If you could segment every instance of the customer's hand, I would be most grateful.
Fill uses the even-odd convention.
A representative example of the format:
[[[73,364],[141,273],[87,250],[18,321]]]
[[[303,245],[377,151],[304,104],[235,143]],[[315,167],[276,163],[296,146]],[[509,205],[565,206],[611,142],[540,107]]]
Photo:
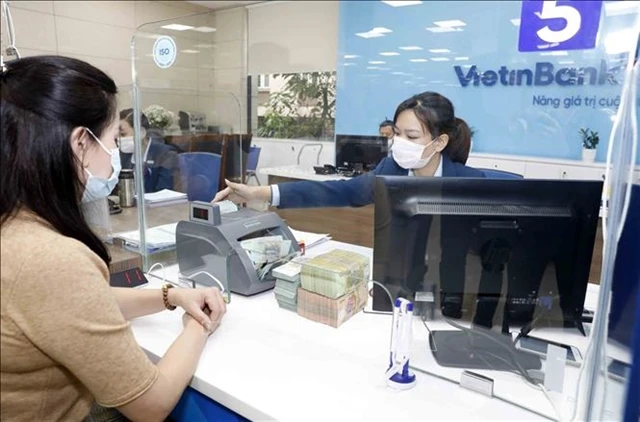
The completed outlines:
[[[219,202],[225,200],[230,200],[238,205],[252,200],[271,201],[271,190],[269,186],[258,186],[260,187],[248,186],[243,184],[230,182],[231,181],[225,179],[227,187],[216,194],[212,202]]]
[[[169,300],[172,305],[183,308],[187,314],[200,323],[207,331],[212,332],[223,316],[226,312],[226,305],[223,297],[219,289],[213,288],[200,288],[196,289],[184,288],[169,289]]]
[[[220,320],[210,322],[210,329],[206,328],[199,322],[195,319],[189,313],[185,312],[182,317],[183,321],[183,326],[186,328],[190,327],[197,330],[202,332],[203,335],[207,337],[213,333],[220,325]],[[210,314],[209,308],[205,308],[204,311],[206,314]]]

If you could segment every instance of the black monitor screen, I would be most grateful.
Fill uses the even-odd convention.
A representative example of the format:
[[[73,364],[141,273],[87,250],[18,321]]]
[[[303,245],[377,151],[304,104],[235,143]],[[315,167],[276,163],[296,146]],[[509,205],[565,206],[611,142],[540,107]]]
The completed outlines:
[[[366,171],[373,170],[380,161],[388,155],[388,141],[386,137],[372,136],[348,135],[336,135],[336,167],[346,167],[362,171]]]
[[[420,309],[419,297],[433,297],[440,312],[447,317],[472,321],[475,325],[489,328],[510,323],[528,323],[534,317],[561,323],[577,321],[581,316],[588,280],[597,224],[602,183],[595,181],[577,181],[431,178],[378,176],[376,180],[375,204],[374,279],[385,284],[394,296],[400,296],[416,302],[416,309]],[[389,300],[381,290],[374,289],[373,309],[390,310]]]

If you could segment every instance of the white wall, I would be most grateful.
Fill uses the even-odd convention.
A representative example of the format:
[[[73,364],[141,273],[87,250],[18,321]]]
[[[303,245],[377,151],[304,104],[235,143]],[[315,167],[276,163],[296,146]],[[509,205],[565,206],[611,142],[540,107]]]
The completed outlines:
[[[248,7],[248,37],[249,59],[248,68],[250,74],[291,73],[314,71],[327,71],[336,69],[338,34],[338,1],[287,1],[283,2],[265,3]]]

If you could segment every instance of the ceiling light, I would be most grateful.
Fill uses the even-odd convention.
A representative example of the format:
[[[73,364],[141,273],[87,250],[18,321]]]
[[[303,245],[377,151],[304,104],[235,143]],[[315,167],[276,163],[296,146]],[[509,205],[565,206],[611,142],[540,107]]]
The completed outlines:
[[[351,59],[359,57],[358,55],[348,54],[343,56],[344,59]]]
[[[386,62],[384,61],[370,61],[367,63],[372,64],[386,64]]]
[[[396,56],[400,55],[400,53],[394,52],[383,52],[379,53],[380,55],[385,56]]]
[[[342,65],[347,66],[355,66],[356,64],[351,62],[349,63],[345,63]]]
[[[518,27],[520,26],[521,20],[520,18],[515,18],[517,19],[510,19],[510,21],[514,26]]]
[[[449,61],[449,59],[445,57],[435,57],[430,59],[433,61]]]
[[[201,51],[197,50],[189,49],[184,49],[186,50],[181,50],[182,53],[193,54],[199,53]]]
[[[608,2],[604,4],[605,12],[606,16],[614,16],[626,14],[636,13],[640,13],[640,7],[638,2],[630,1],[617,1],[613,2]]]
[[[367,69],[370,70],[375,70],[379,68],[376,66],[368,66]]]
[[[375,27],[369,32],[379,33],[384,34],[393,32],[392,30],[384,27]]]
[[[543,56],[567,56],[569,52],[565,51],[551,51],[549,52],[541,52],[540,55]]]
[[[446,27],[441,27],[435,26],[437,27],[427,27],[426,30],[431,32],[434,33],[456,32],[462,31],[462,29],[460,28]]]
[[[455,27],[466,26],[466,23],[460,20],[448,20],[444,21],[434,21],[434,24],[440,27]]]
[[[364,32],[362,33],[356,33],[355,35],[366,39],[370,38],[383,37],[384,35],[385,34],[368,32]]]
[[[422,1],[385,1],[383,0],[382,3],[384,3],[390,6],[395,7],[401,7],[417,5],[422,4]]]
[[[559,61],[558,63],[563,65],[567,65],[574,64],[575,62],[571,60],[567,60],[569,61]]]
[[[215,48],[215,45],[213,44],[195,44],[194,47],[201,48]]]
[[[194,29],[194,27],[193,26],[178,24],[170,24],[160,27],[162,28],[170,30],[179,31],[186,31],[184,30]]]
[[[194,31],[205,33],[209,33],[216,32],[216,28],[206,26],[203,26],[199,27],[193,28],[193,32]]]
[[[423,50],[423,48],[418,46],[406,46],[402,47],[399,47],[399,49],[406,51],[416,51]]]
[[[411,59],[408,61],[415,63],[422,63],[427,62],[427,59]]]
[[[413,84],[413,81],[404,81],[404,84]]]
[[[446,49],[429,49],[428,51],[432,53],[450,53],[450,50]]]
[[[398,71],[394,71],[396,72],[391,72],[392,75],[402,75],[400,76],[408,75],[407,73]]]
[[[454,61],[465,61],[469,60],[469,57],[455,57]]]

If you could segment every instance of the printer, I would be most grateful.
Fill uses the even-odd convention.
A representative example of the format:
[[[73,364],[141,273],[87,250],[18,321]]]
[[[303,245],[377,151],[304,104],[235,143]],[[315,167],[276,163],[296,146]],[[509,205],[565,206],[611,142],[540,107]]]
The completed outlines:
[[[285,240],[290,240],[291,247],[287,256],[281,263],[299,254],[299,246],[288,227],[276,213],[255,211],[247,208],[242,208],[237,211],[221,215],[219,205],[194,200],[189,206],[189,219],[178,223],[176,231],[176,248],[179,271],[183,277],[200,284],[217,287],[221,282],[225,290],[247,296],[256,294],[271,289],[275,286],[275,279],[269,270],[259,275],[249,254],[241,245],[241,241],[264,236],[281,236]]]

